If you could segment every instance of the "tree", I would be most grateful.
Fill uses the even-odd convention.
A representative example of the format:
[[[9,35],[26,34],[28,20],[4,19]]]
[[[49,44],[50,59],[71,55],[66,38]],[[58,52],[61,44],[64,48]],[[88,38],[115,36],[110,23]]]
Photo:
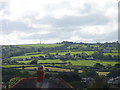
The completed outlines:
[[[19,77],[15,77],[9,80],[9,88],[10,88],[22,78]]]
[[[81,57],[84,59],[86,59],[88,56],[88,54],[86,53],[81,53]]]
[[[120,68],[120,63],[117,63],[117,65],[116,63],[114,67],[116,68]]]
[[[72,65],[72,64],[69,60],[68,65]]]
[[[27,71],[23,70],[25,71],[21,71],[21,77],[31,77],[31,74]]]
[[[93,66],[99,68],[105,67],[101,64],[99,63],[98,63],[97,63]]]
[[[74,68],[74,72],[77,73],[79,72],[79,69],[78,68]]]
[[[59,55],[58,51],[56,54],[57,55]]]
[[[97,74],[95,70],[90,70],[84,69],[82,75],[86,77],[93,77],[98,76],[98,72]]]
[[[115,77],[120,76],[120,68],[115,68],[115,67],[111,69],[109,75],[108,73],[108,77]]]
[[[8,84],[8,82],[11,78],[16,77],[20,77],[21,73],[19,70],[15,69],[10,69],[12,68],[8,69],[4,69],[3,67],[2,72],[2,81]]]
[[[101,51],[97,51],[93,53],[92,56],[93,57],[97,59],[102,59],[103,57],[103,53]]]
[[[24,64],[22,67],[22,70],[26,69],[25,68]]]
[[[37,60],[33,60],[29,63],[32,64],[37,64]]]
[[[109,84],[107,82],[107,78],[104,76],[96,76],[95,79],[95,81],[91,87],[92,88],[94,89],[92,90],[98,90],[98,87],[100,89],[104,89],[105,90],[109,88]]]

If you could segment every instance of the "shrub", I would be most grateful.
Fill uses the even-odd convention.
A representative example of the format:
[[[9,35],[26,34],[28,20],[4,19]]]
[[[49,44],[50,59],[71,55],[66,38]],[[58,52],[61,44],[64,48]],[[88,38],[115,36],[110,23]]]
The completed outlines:
[[[22,78],[19,77],[15,77],[9,80],[9,88],[10,88],[17,82]]]

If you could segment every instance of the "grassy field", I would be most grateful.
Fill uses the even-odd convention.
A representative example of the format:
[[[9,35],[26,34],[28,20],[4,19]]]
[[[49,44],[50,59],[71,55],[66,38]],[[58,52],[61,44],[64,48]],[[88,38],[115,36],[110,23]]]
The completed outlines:
[[[118,53],[104,53],[104,55],[109,55],[116,56],[120,54]]]
[[[32,55],[43,54],[43,52],[34,52],[30,53],[26,53],[23,55]]]
[[[42,47],[46,48],[55,47],[62,46],[64,44],[27,44],[25,45],[17,45],[18,47],[27,48],[35,47],[38,48]]]
[[[1,65],[1,67],[9,68],[10,67],[17,67],[24,66],[22,65]],[[33,66],[35,65],[23,65],[25,66]]]
[[[74,52],[68,51],[70,52],[61,52],[57,53],[60,55],[64,55],[68,53],[72,54],[70,55],[78,54],[85,53],[89,55],[91,55],[95,52],[93,51],[86,51]],[[55,53],[49,53],[52,54],[57,54]]]
[[[120,51],[118,50],[112,50],[112,52],[117,53]]]
[[[79,60],[75,61],[71,60],[67,60],[66,62],[70,62],[74,65],[87,66],[92,66],[97,63],[99,63],[103,65],[108,65],[109,64],[113,66],[117,63],[119,62],[110,62],[102,61],[88,60]],[[38,60],[38,63],[64,63],[64,62],[58,59],[52,60],[53,59],[50,59],[46,60]],[[17,62],[24,63],[28,63],[32,61],[30,60],[28,61],[19,61]]]
[[[12,57],[10,58],[25,58],[36,57],[43,56],[47,55],[41,52],[34,52],[32,53],[26,53],[22,56],[18,56]],[[65,52],[58,52],[59,55],[64,55],[68,53],[70,53],[72,55],[76,54],[80,54],[85,53],[89,55],[91,55],[96,51],[83,51],[75,52],[67,51]],[[116,56],[120,54],[118,53],[102,53],[105,55],[109,55]],[[54,54],[55,55],[57,53],[51,53],[49,54]]]
[[[110,72],[97,72],[99,76],[108,74]]]
[[[31,62],[33,60],[30,60],[26,61],[18,61],[16,62],[22,63],[26,63],[26,64]]]
[[[27,58],[34,57],[45,56],[46,54],[41,53],[43,52],[34,52],[32,53],[26,53],[22,56],[19,56],[11,57],[11,59],[16,58]],[[66,52],[58,52],[59,55],[64,55],[68,53],[72,54],[70,55],[78,54],[85,53],[89,55],[91,55],[95,52],[93,51],[86,51],[74,52],[68,51]],[[55,55],[57,53],[51,53],[49,54],[54,54]]]
[[[11,59],[20,58],[27,58],[34,57],[45,56],[45,54],[41,54],[31,55],[24,54],[26,55],[20,56],[11,57]]]
[[[101,61],[89,60],[81,60],[75,61],[71,60],[67,60],[69,63],[69,61],[74,65],[87,66],[92,66],[97,63],[99,63],[103,65],[108,65],[109,64],[113,66],[117,63],[119,62],[109,62]]]
[[[38,60],[38,63],[62,63],[64,62],[58,59],[53,59],[55,60],[49,59],[45,60]],[[33,60],[29,60],[27,61],[18,61],[16,62],[23,63],[28,63],[32,61]]]
[[[100,47],[100,45],[89,45],[92,47]]]
[[[66,48],[73,48],[77,47],[86,48],[87,46],[86,45],[82,45],[76,44],[77,45],[72,45]]]
[[[64,69],[52,67],[44,67],[44,70],[49,69],[49,71],[53,71],[64,72],[70,72],[70,70],[68,69]],[[11,67],[15,67],[24,66],[22,65],[2,65],[2,67],[6,67],[7,68]],[[26,67],[24,68],[28,70],[31,69],[29,70],[34,69],[32,70],[39,68],[36,66],[34,67]],[[105,75],[109,73],[110,72],[96,72],[100,75]],[[82,73],[84,71],[80,70],[79,69],[79,73]],[[23,65],[25,66],[33,66],[35,65]],[[19,69],[23,69],[21,68],[16,68]],[[71,71],[74,71],[72,68]]]

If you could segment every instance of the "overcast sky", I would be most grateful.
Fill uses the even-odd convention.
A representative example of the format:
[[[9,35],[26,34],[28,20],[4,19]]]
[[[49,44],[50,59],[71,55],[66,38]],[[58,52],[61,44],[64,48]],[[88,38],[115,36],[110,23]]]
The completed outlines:
[[[118,39],[118,10],[118,0],[0,0],[0,44],[4,45],[11,44],[30,44],[35,43],[33,44],[39,43],[40,39],[43,43],[54,43],[63,41],[84,42],[108,42],[117,41]]]

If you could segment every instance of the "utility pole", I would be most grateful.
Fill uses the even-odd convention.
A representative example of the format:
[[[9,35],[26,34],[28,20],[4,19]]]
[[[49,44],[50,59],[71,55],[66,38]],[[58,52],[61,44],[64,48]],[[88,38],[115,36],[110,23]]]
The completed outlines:
[[[41,38],[40,40],[40,45],[41,43]]]

